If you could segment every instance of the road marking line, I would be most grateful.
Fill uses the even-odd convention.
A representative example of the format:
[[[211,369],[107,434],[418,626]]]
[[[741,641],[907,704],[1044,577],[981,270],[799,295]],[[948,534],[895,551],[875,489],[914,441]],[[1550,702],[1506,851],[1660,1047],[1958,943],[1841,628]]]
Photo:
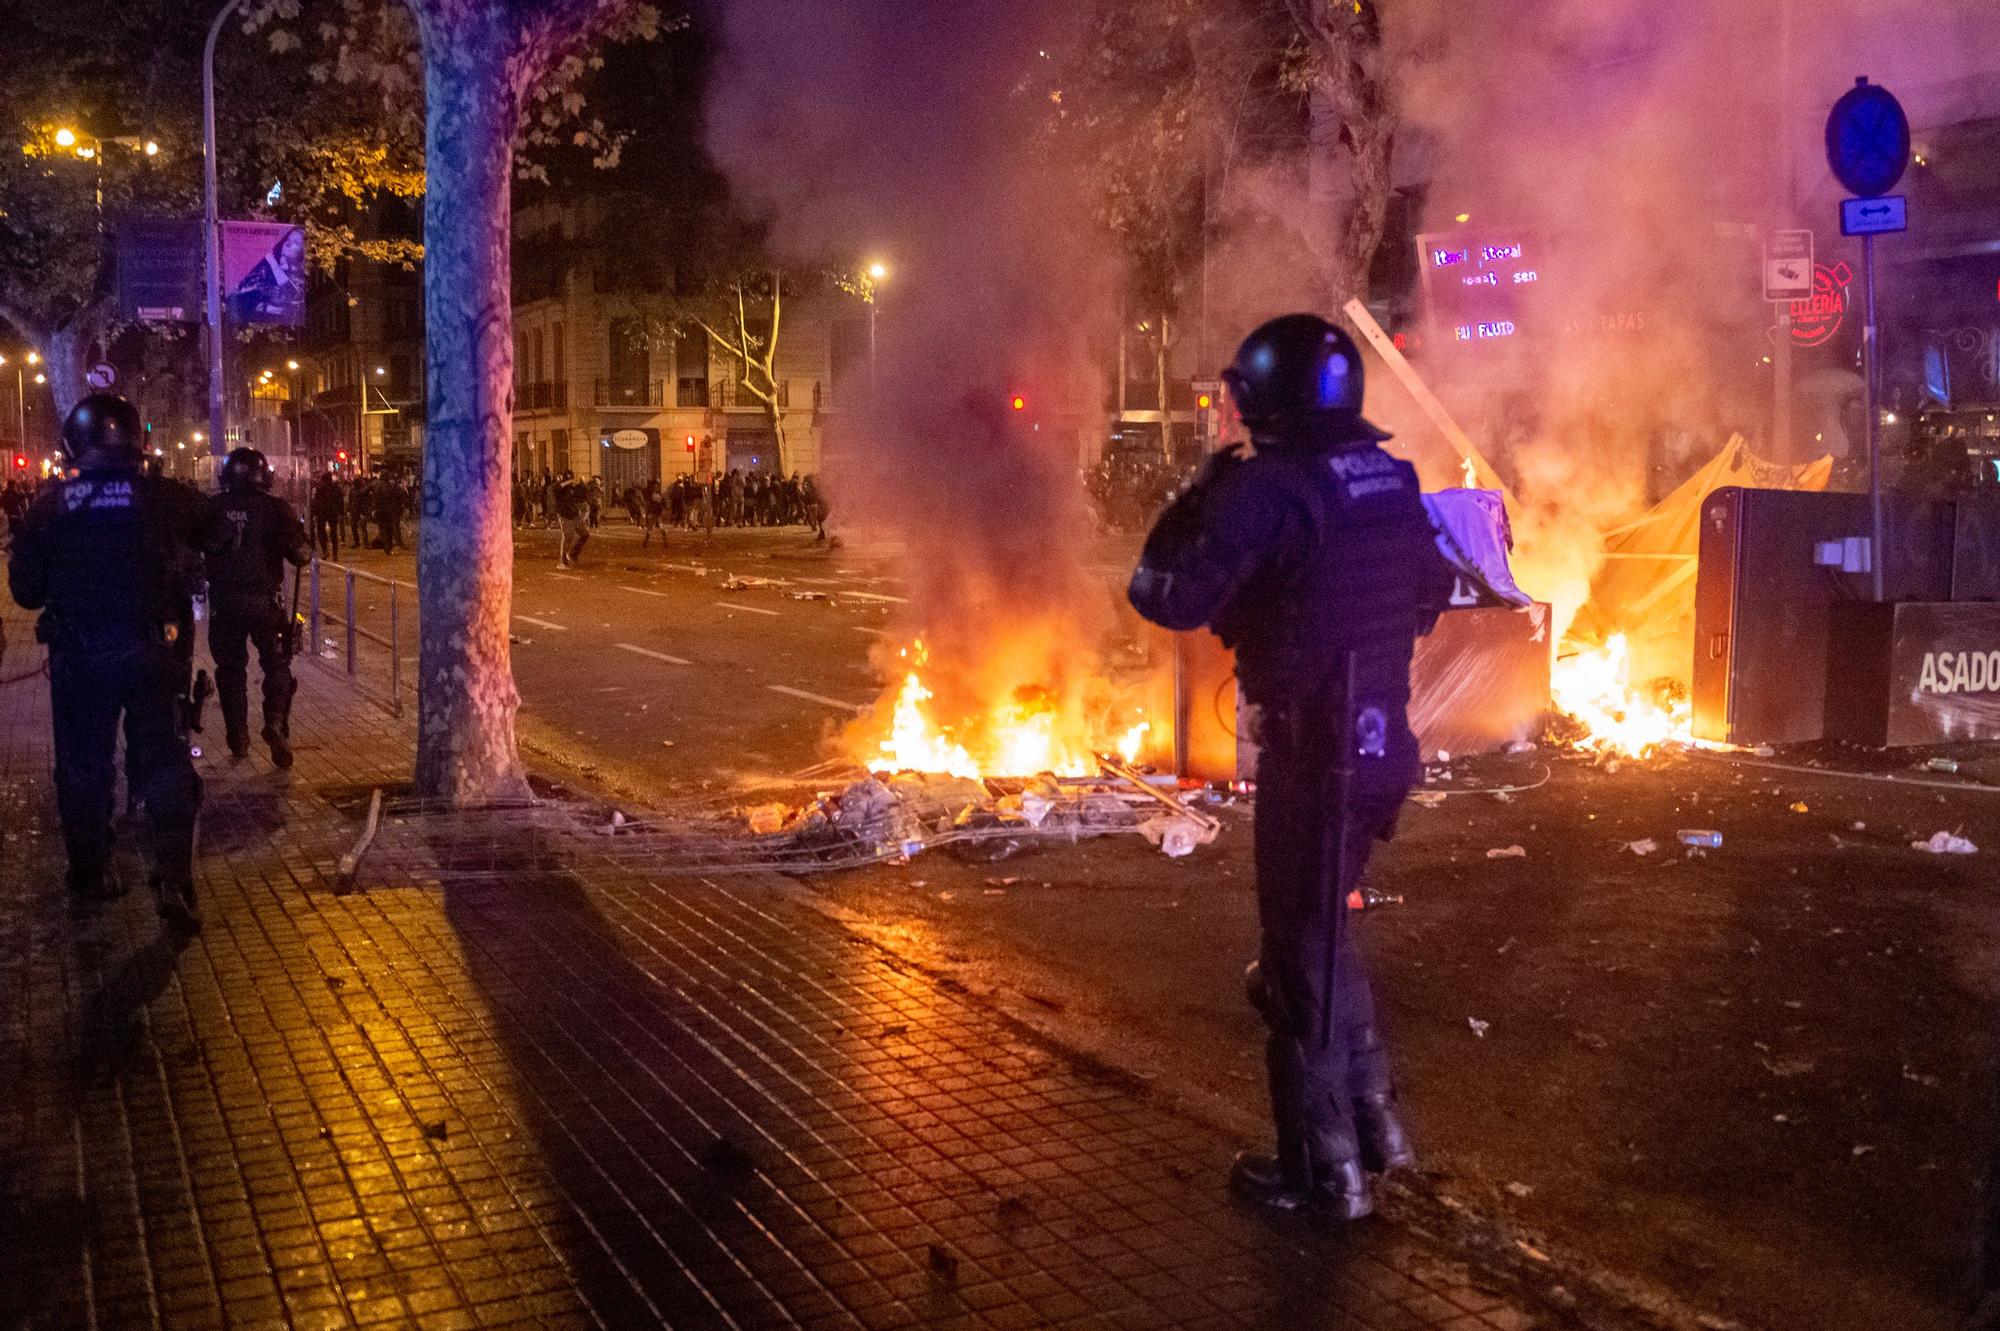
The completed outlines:
[[[706,566],[696,566],[684,564],[662,563],[660,567],[685,571],[699,575],[705,576],[712,571],[723,571],[718,568],[713,568]]]
[[[908,603],[907,598],[884,594],[858,591],[848,591],[839,594],[847,597],[866,600],[904,604]]]
[[[848,627],[854,631],[871,636],[885,636],[885,631],[880,629],[862,625],[849,625]]]
[[[514,618],[538,627],[554,631],[568,631],[567,626],[522,614],[516,614]]]
[[[761,608],[732,603],[716,602],[715,605],[721,608],[775,617],[781,613],[775,610]]]
[[[657,590],[621,584],[618,589],[635,593],[667,599],[671,599],[669,594]]]
[[[870,710],[867,706],[854,704],[822,695],[781,685],[772,684],[766,686],[769,690],[843,710],[859,714]]]
[[[841,579],[800,577],[797,581],[805,584],[829,586],[838,586],[845,585],[845,580]]]
[[[629,652],[677,666],[688,666],[692,664],[689,660],[628,643],[614,643],[615,647]]]

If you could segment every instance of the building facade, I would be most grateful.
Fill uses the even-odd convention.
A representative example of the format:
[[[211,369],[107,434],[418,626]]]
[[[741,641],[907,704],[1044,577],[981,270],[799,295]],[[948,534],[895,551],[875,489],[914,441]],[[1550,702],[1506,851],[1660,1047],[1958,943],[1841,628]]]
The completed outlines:
[[[611,203],[593,200],[522,207],[516,215],[514,468],[518,477],[565,472],[601,477],[612,492],[699,471],[739,469],[813,475],[820,469],[823,441],[837,405],[832,384],[866,355],[866,309],[837,290],[785,297],[775,368],[784,439],[781,450],[767,405],[742,387],[740,365],[687,317],[686,303],[659,268],[623,267],[586,238],[603,232]]]

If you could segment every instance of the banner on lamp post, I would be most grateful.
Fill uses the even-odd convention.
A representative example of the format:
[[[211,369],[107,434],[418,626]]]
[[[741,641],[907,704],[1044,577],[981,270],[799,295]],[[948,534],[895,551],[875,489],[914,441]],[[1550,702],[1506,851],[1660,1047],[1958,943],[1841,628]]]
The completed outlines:
[[[306,236],[304,227],[282,222],[222,221],[221,282],[230,318],[239,325],[273,325],[299,328],[305,322]]]

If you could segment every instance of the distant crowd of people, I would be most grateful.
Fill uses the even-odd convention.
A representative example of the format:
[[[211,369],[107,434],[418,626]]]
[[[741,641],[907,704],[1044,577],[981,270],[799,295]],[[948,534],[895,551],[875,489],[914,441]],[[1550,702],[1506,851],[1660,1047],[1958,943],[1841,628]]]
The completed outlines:
[[[1084,474],[1084,483],[1099,520],[1106,530],[1117,532],[1139,532],[1147,530],[1156,516],[1171,500],[1193,483],[1195,467],[1171,463],[1159,456],[1139,458],[1124,454],[1109,456]]]
[[[406,474],[390,474],[378,470],[373,476],[344,478],[328,472],[315,478],[308,498],[307,509],[314,549],[323,559],[338,560],[344,534],[350,549],[375,548],[391,554],[398,548],[407,548],[402,525],[406,517],[413,520],[421,510],[421,482]]]
[[[633,525],[643,530],[642,548],[648,547],[655,533],[666,529],[703,530],[719,526],[811,526],[824,538],[827,507],[814,476],[787,476],[733,469],[707,484],[685,473],[665,486],[655,479],[644,486],[627,485],[615,497]],[[512,497],[513,521],[518,528],[559,528],[562,532],[558,553],[559,566],[573,565],[591,531],[599,528],[609,495],[602,477],[579,478],[569,471],[558,474],[545,470],[540,476],[516,479]]]

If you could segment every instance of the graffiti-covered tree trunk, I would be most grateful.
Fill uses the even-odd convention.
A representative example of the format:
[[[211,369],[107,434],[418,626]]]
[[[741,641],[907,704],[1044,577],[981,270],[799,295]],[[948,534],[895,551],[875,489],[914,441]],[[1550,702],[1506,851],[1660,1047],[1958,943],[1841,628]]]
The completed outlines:
[[[628,0],[410,0],[421,34],[426,96],[425,296],[428,396],[418,574],[421,609],[416,780],[420,793],[464,805],[526,794],[513,726],[519,700],[511,672],[512,540],[510,518],[513,351],[510,278],[511,174],[524,101],[531,87],[569,48],[631,5]]]

